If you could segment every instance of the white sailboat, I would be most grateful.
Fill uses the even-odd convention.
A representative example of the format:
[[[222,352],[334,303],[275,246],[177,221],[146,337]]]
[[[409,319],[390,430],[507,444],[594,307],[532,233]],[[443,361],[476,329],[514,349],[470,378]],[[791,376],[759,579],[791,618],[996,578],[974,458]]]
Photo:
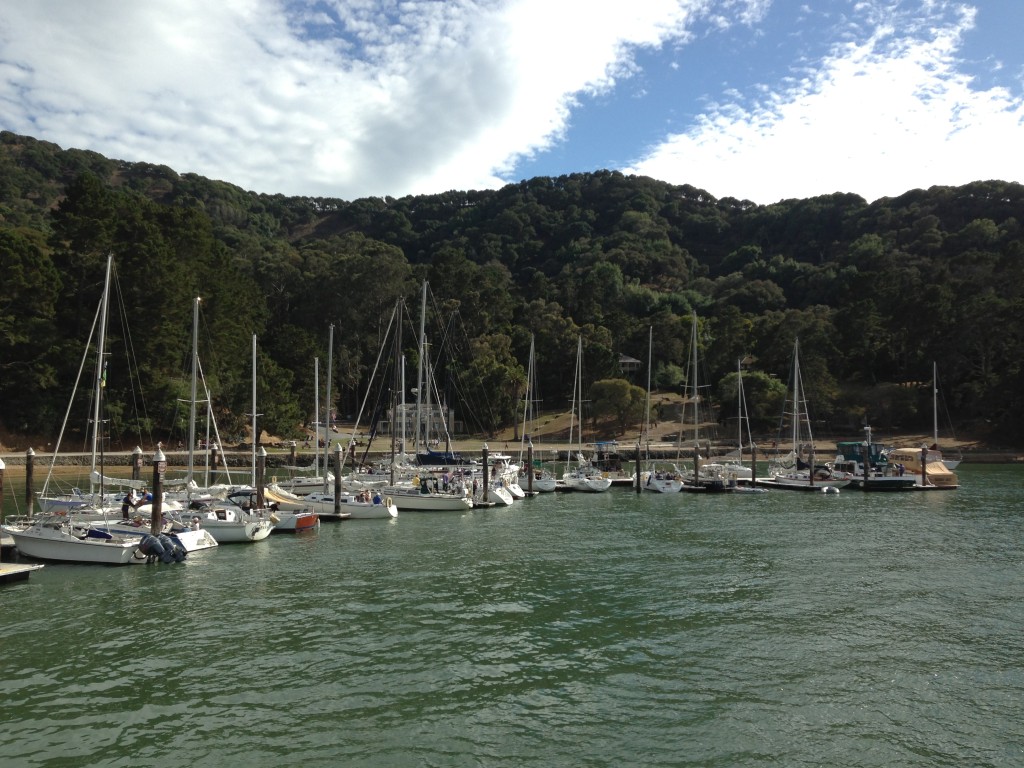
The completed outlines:
[[[263,512],[244,509],[240,506],[222,501],[187,510],[188,522],[197,524],[208,531],[219,544],[253,542],[265,539],[270,535],[275,522],[270,515]],[[198,312],[201,298],[194,299],[191,397],[189,420],[189,453],[187,473],[187,487],[194,487],[193,477],[198,369]],[[255,336],[253,342],[253,356],[255,359]]]
[[[392,420],[388,484],[379,489],[382,495],[391,498],[395,506],[401,511],[420,512],[465,511],[473,507],[473,502],[468,489],[462,483],[450,483],[448,492],[436,492],[432,490],[425,469],[409,483],[396,483],[396,461],[398,433],[394,426],[401,418],[402,426],[401,430],[403,446],[405,441],[404,369],[401,342],[401,300],[396,307],[393,322],[395,328],[393,361],[394,369],[391,403]],[[419,402],[422,382],[417,383],[417,424],[415,430],[418,436],[420,419]],[[424,336],[422,332],[419,339],[421,362],[423,357]],[[418,437],[414,437],[413,445],[418,447]],[[424,309],[425,313],[425,301],[426,283],[424,283]]]
[[[693,466],[682,471],[683,478],[682,491],[703,493],[730,492],[734,490],[737,484],[735,477],[727,476],[721,463],[717,462],[704,462],[700,452],[701,398],[698,383],[698,319],[694,311],[692,317],[691,345],[690,398],[693,409],[693,425],[694,433]],[[679,433],[681,442],[683,431],[682,422]],[[685,407],[681,415],[685,418]],[[710,440],[708,446],[710,454]]]
[[[572,405],[570,419],[569,445],[566,469],[562,476],[562,483],[567,488],[574,491],[595,493],[607,491],[613,483],[584,459],[582,449],[582,337],[578,337],[578,345]],[[578,445],[574,446],[573,438],[578,408],[580,422]],[[572,454],[574,447],[576,451],[576,461],[574,467]]]
[[[556,478],[548,471],[539,466],[533,467],[527,467],[528,452],[526,447],[533,448],[532,438],[535,428],[536,365],[534,336],[531,335],[527,374],[527,385],[524,400],[522,436],[520,445],[518,486],[522,489],[531,489],[535,492],[546,493],[555,491],[557,484]]]
[[[850,483],[850,479],[833,477],[830,465],[816,465],[813,439],[799,364],[799,344],[797,339],[794,344],[794,352],[791,427],[792,448],[786,456],[773,460],[769,465],[767,478],[758,478],[755,483],[764,487],[793,490],[836,492]],[[804,435],[809,452],[808,461],[803,459]]]
[[[738,446],[736,452],[722,457],[721,463],[726,474],[737,481],[733,493],[760,493],[767,492],[767,488],[762,488],[753,484],[754,466],[756,459],[754,440],[750,430],[749,415],[743,386],[742,369],[742,360],[737,360]],[[751,450],[751,466],[743,465],[743,452],[745,445],[745,438]]]
[[[643,433],[643,439],[645,451],[647,458],[647,469],[641,473],[641,488],[646,491],[662,493],[678,493],[682,486],[682,480],[678,472],[670,470],[657,469],[650,457],[650,404],[653,337],[653,328],[652,325],[649,329],[649,344],[647,386],[645,405],[645,415]]]
[[[753,476],[753,468],[743,464],[743,449],[748,446],[753,448],[753,439],[751,434],[742,376],[742,361],[737,360],[737,449],[722,457],[717,464],[725,475],[742,483],[749,483]]]
[[[70,562],[121,565],[146,562],[147,557],[139,551],[143,534],[127,536],[98,530],[85,523],[76,524],[65,514],[47,514],[27,520],[23,524],[6,526],[4,530],[11,535],[19,552],[32,558]],[[102,396],[105,385],[105,369],[104,364],[107,317],[112,276],[113,258],[108,256],[103,293],[100,301],[96,359],[93,433],[95,446],[101,422]],[[102,498],[102,487],[98,498]]]

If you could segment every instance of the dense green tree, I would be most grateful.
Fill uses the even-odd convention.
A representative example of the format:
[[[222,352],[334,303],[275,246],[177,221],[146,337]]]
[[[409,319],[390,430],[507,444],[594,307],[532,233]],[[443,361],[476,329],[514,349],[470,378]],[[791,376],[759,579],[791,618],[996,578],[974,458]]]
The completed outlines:
[[[595,421],[607,418],[614,418],[618,433],[624,433],[629,425],[643,420],[646,398],[646,391],[624,379],[615,378],[596,381],[591,388],[592,413]]]
[[[652,381],[676,389],[689,358],[689,313],[701,317],[702,379],[713,385],[734,375],[736,361],[788,381],[793,341],[799,337],[805,386],[818,422],[852,429],[858,419],[880,419],[918,429],[927,418],[914,389],[939,361],[954,411],[973,424],[997,423],[1005,436],[1022,435],[1021,372],[1024,186],[998,180],[919,190],[869,203],[854,195],[838,194],[761,206],[733,198],[716,199],[704,190],[606,171],[529,179],[500,189],[360,200],[262,195],[151,163],[126,163],[0,131],[0,255],[11,268],[10,291],[0,302],[1,423],[50,432],[67,396],[53,383],[73,380],[102,287],[106,258],[113,254],[117,283],[110,333],[110,431],[159,435],[177,427],[190,345],[192,301],[202,296],[201,354],[219,414],[239,426],[250,409],[249,343],[259,337],[259,386],[271,392],[264,419],[277,430],[312,414],[314,357],[332,382],[332,406],[355,412],[375,387],[369,382],[394,307],[402,305],[407,365],[418,364],[418,318],[423,280],[429,285],[428,331],[432,363],[447,396],[457,397],[458,377],[472,371],[477,385],[467,412],[482,414],[491,430],[511,409],[479,400],[506,397],[497,382],[486,392],[486,364],[506,373],[525,362],[531,339],[536,343],[538,387],[545,407],[566,407],[571,396],[577,339],[584,338],[584,382],[621,377],[620,354],[646,360],[648,329],[655,328]],[[328,328],[336,328],[331,371],[326,371]],[[26,291],[42,289],[40,306],[26,306]],[[482,349],[507,347],[497,358]],[[26,349],[45,350],[26,361]]]

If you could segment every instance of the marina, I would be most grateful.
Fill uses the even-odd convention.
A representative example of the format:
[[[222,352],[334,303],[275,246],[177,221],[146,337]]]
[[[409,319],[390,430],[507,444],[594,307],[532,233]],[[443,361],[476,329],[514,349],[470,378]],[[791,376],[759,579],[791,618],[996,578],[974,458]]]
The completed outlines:
[[[1024,620],[1024,583],[1020,578],[1024,524],[1017,505],[1024,468],[1013,465],[960,465],[961,488],[944,493],[734,494],[637,494],[626,488],[600,494],[543,494],[503,507],[344,522],[311,532],[193,553],[180,565],[123,568],[54,564],[3,590],[5,711],[0,757],[5,764],[202,764],[619,766],[838,764],[855,766],[1012,765],[1024,760],[1019,714],[1024,658],[1017,635]]]

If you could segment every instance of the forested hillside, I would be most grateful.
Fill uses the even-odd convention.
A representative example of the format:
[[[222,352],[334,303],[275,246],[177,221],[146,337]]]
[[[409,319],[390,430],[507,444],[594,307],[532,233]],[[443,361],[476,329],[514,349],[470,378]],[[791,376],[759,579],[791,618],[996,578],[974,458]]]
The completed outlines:
[[[319,358],[321,391],[326,377],[329,325],[334,324],[333,398],[341,415],[359,411],[394,306],[406,298],[406,365],[415,371],[421,284],[428,281],[430,359],[472,430],[485,433],[511,422],[522,394],[531,335],[535,338],[540,408],[563,406],[571,394],[577,337],[582,334],[586,383],[620,377],[620,354],[643,361],[632,382],[645,386],[649,328],[653,328],[653,382],[660,390],[680,392],[686,380],[693,312],[698,317],[700,356],[724,413],[731,413],[737,360],[744,360],[747,398],[765,430],[778,421],[795,338],[799,337],[804,384],[815,417],[827,433],[856,435],[866,419],[878,429],[932,429],[932,362],[938,363],[941,391],[959,430],[991,430],[992,437],[1021,445],[1024,432],[1022,353],[1024,349],[1024,186],[997,181],[919,190],[869,204],[857,195],[840,194],[761,206],[647,178],[602,172],[533,179],[492,191],[451,191],[436,195],[349,201],[259,194],[161,166],[123,162],[2,132],[0,155],[0,430],[47,435],[59,430],[95,313],[107,256],[112,253],[118,278],[106,397],[111,434],[163,438],[180,433],[191,351],[193,299],[201,296],[200,354],[221,428],[239,430],[251,411],[251,336],[257,334],[259,411],[266,430],[288,436],[314,412],[314,358]]]

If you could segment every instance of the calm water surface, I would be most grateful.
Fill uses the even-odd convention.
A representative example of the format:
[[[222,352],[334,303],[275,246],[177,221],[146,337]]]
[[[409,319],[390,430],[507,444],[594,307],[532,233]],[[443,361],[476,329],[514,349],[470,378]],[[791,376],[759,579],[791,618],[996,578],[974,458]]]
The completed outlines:
[[[1015,766],[1024,764],[1024,522],[1020,502],[1024,467],[963,465],[959,492],[814,495],[776,491],[756,496],[636,495],[620,488],[603,495],[547,495],[506,508],[446,514],[401,514],[396,521],[347,521],[309,536],[286,536],[194,554],[182,565],[119,568],[49,565],[25,583],[0,588],[0,682],[3,692],[0,764],[7,766],[751,766],[778,765],[908,766]]]

